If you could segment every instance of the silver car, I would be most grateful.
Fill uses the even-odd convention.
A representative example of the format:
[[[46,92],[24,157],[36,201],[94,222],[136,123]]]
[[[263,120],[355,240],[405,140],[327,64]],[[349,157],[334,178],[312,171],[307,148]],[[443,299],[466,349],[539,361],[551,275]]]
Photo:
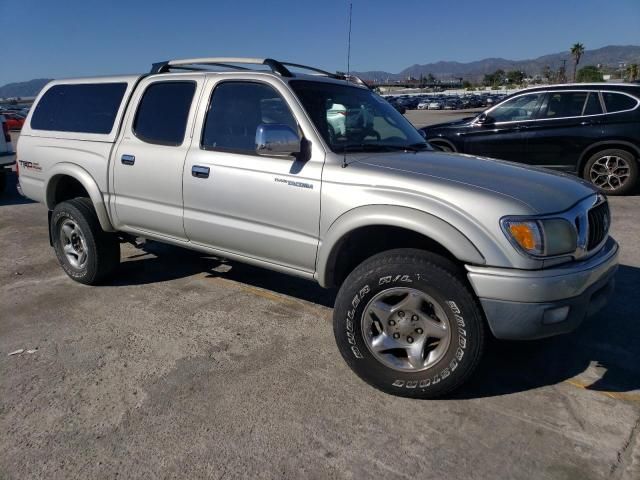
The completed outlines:
[[[149,74],[50,82],[40,93],[22,130],[17,149],[21,188],[27,196],[48,206],[50,239],[61,266],[72,279],[89,285],[104,282],[116,272],[120,259],[120,243],[140,236],[302,277],[337,289],[333,331],[343,359],[363,380],[388,393],[427,399],[448,394],[466,381],[479,363],[489,335],[504,339],[532,339],[569,332],[605,304],[612,291],[619,245],[608,235],[610,216],[607,200],[586,183],[566,176],[497,160],[433,151],[419,132],[387,102],[352,77],[270,59],[200,58],[157,63]],[[345,120],[337,129],[333,118],[336,104],[344,108]]]

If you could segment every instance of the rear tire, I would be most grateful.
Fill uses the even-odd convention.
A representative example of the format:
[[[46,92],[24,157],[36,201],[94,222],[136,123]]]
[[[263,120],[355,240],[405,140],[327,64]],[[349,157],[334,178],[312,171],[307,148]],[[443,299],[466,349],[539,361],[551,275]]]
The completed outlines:
[[[583,172],[583,178],[598,188],[604,193],[608,195],[625,195],[633,191],[636,186],[638,181],[639,169],[638,161],[632,154],[627,151],[618,149],[607,149],[598,152],[591,156],[585,165]]]
[[[458,388],[471,376],[482,356],[486,332],[484,318],[475,298],[455,264],[444,258],[425,251],[410,249],[397,249],[375,255],[358,266],[346,279],[338,293],[334,310],[334,333],[339,350],[349,366],[361,379],[384,392],[398,396],[427,399],[443,396]]]
[[[451,146],[445,143],[440,142],[436,141],[437,142],[431,142],[429,141],[428,143],[438,150],[449,153],[454,153],[455,151]]]
[[[101,227],[91,200],[87,198],[77,198],[59,203],[53,210],[50,227],[55,253],[64,271],[74,280],[84,284],[94,285],[99,283],[114,271],[120,262],[120,245],[119,240],[114,234],[103,231]]]

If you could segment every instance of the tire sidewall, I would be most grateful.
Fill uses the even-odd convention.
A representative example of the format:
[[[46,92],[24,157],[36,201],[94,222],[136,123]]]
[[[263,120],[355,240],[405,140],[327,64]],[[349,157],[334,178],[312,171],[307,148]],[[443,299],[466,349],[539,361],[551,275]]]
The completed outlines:
[[[362,379],[382,390],[396,395],[425,397],[441,395],[455,388],[466,379],[468,373],[474,368],[482,343],[481,320],[472,298],[462,285],[445,272],[435,268],[422,268],[408,264],[404,265],[396,264],[376,269],[352,281],[346,281],[334,310],[334,333],[340,350],[346,362]],[[427,370],[416,372],[407,372],[395,370],[384,365],[371,352],[365,342],[362,330],[362,316],[367,305],[373,297],[385,290],[398,287],[413,288],[427,293],[443,307],[451,330],[451,337],[448,350],[438,362]]]
[[[61,266],[70,277],[80,282],[84,283],[91,280],[95,275],[97,269],[96,246],[95,240],[90,227],[80,212],[75,207],[65,202],[55,207],[51,220],[51,236],[53,243],[55,253]],[[60,229],[63,222],[68,219],[72,221],[78,225],[84,236],[86,244],[88,257],[85,266],[79,269],[72,266],[67,259],[60,241]]]

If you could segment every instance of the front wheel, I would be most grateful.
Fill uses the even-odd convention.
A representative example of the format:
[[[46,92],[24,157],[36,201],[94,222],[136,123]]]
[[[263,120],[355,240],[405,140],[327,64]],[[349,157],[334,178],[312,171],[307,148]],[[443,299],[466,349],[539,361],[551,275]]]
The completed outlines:
[[[624,195],[630,193],[634,188],[637,183],[639,172],[638,162],[631,153],[624,150],[614,149],[607,149],[596,153],[589,158],[585,166],[583,174],[584,178],[595,186],[608,195]]]
[[[85,284],[97,284],[109,275],[118,266],[120,259],[120,246],[118,238],[114,234],[103,232],[90,198],[76,198],[58,204],[53,211],[50,226],[54,250],[61,266],[72,279]]]
[[[482,356],[485,334],[485,323],[478,305],[455,265],[443,257],[424,251],[409,249],[399,249],[378,254],[365,261],[350,274],[338,292],[334,313],[334,333],[340,352],[347,363],[360,378],[382,391],[399,396],[418,398],[435,398],[449,393],[463,384],[474,371]]]

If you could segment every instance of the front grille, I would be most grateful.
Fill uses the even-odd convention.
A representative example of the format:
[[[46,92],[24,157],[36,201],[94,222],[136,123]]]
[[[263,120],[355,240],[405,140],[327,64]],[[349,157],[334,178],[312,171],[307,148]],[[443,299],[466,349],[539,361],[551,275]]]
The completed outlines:
[[[610,214],[608,202],[604,201],[591,209],[588,213],[588,239],[587,250],[591,250],[597,247],[605,238],[607,236],[610,224]]]

